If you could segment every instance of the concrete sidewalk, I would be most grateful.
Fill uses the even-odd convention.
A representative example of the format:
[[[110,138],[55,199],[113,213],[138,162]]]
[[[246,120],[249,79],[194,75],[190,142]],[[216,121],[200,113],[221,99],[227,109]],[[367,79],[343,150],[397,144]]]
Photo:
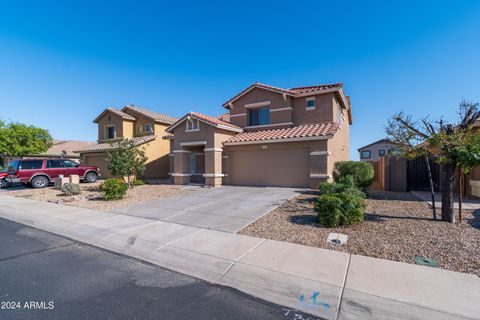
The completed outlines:
[[[476,210],[480,209],[480,201],[472,199],[467,198],[463,198],[462,203],[463,209],[468,210]],[[420,191],[411,191],[412,194],[417,197],[423,201],[427,202],[431,207],[432,204],[431,198],[431,194],[430,192]],[[437,208],[441,208],[442,204],[442,194],[436,191],[435,196],[435,204]],[[454,198],[454,208],[457,209],[459,208],[458,198],[456,195]]]
[[[480,319],[477,308],[480,303],[480,280],[478,276],[354,255],[333,251],[182,225],[143,218],[96,211],[0,195],[0,217],[35,227],[130,256],[161,266],[219,284],[229,286],[266,300],[328,319]]]

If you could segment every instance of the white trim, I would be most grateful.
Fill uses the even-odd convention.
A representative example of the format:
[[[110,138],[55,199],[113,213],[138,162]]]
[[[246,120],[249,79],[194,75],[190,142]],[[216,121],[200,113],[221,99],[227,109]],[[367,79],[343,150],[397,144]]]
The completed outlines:
[[[170,175],[175,177],[176,176],[183,177],[188,176],[188,177],[192,175],[193,174],[178,173],[173,173]]]
[[[185,132],[193,132],[198,131],[200,130],[199,125],[199,120],[196,118],[195,118],[192,120],[191,116],[186,118],[185,127]],[[190,122],[192,128],[190,130],[188,127]],[[197,125],[195,128],[195,124]]]
[[[186,129],[185,132],[196,132],[201,130],[198,128],[196,129],[189,129],[191,130]]]
[[[222,158],[227,159],[228,159],[228,155],[223,155]]]
[[[283,107],[285,108],[281,108],[269,109],[270,112],[284,111],[287,110],[293,110],[293,108],[291,107]]]
[[[197,152],[199,153],[195,153],[196,156],[205,155],[205,153]]]
[[[328,151],[314,151],[309,154],[312,156],[322,156],[326,155],[328,156],[332,154]]]
[[[206,145],[207,142],[205,141],[189,141],[187,142],[182,142],[179,144],[183,147],[184,146],[197,146]]]
[[[224,103],[223,105],[224,107],[229,106],[233,107],[233,102],[237,100],[241,97],[246,94],[252,90],[256,88],[269,91],[274,92],[281,94],[292,96],[294,96],[293,94],[287,93],[282,90],[283,91],[278,90],[274,88],[270,88],[257,85],[258,84],[254,84],[247,88],[247,89],[228,101],[228,103]]]
[[[169,157],[173,157],[174,155],[175,154],[171,153],[170,152]]]
[[[226,175],[222,174],[203,174],[203,177],[211,177],[215,178],[219,177],[223,177]]]
[[[216,151],[221,152],[224,150],[221,148],[205,148],[204,150],[205,152],[212,151]]]
[[[186,150],[173,150],[173,153],[190,153],[190,151]]]
[[[274,123],[263,125],[249,126],[243,127],[246,129],[252,129],[256,128],[271,127],[280,126],[289,125],[293,125],[293,123],[291,122],[285,122],[281,123]]]
[[[230,118],[235,117],[246,116],[246,113],[240,113],[238,114],[230,115]]]
[[[331,175],[327,174],[310,174],[310,178],[324,178],[328,179],[331,178]]]
[[[226,146],[243,145],[254,144],[259,144],[278,143],[295,142],[304,141],[308,141],[325,140],[329,139],[333,137],[332,135],[327,135],[323,136],[311,137],[289,138],[278,139],[262,140],[251,141],[235,142],[224,142],[225,147]]]
[[[202,173],[193,173],[190,175],[195,176],[201,176],[204,174]]]
[[[193,115],[185,115],[176,122],[164,130],[169,133],[175,128],[185,121],[187,120],[187,116],[196,119],[200,122],[202,122],[213,127],[232,131],[237,132],[241,132],[244,130],[240,128],[236,128],[220,124],[216,124],[210,123],[202,119],[198,118]],[[193,130],[188,130],[190,131],[184,130],[191,133]],[[194,130],[196,131],[198,131],[199,130]]]
[[[269,99],[268,101],[264,101],[253,103],[245,104],[245,108],[255,108],[269,106],[271,105],[271,101]]]

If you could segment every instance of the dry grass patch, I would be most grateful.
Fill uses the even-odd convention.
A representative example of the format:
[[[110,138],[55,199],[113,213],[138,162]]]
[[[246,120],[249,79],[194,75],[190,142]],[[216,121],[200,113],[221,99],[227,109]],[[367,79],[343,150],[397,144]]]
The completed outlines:
[[[196,187],[186,186],[180,186],[164,184],[148,184],[134,187],[127,190],[127,194],[124,199],[111,201],[107,201],[103,200],[99,191],[98,187],[102,181],[88,184],[82,182],[80,185],[82,192],[80,195],[72,196],[64,196],[60,190],[51,187],[40,189],[34,189],[30,188],[8,192],[4,195],[8,195],[61,204],[105,211],[110,211],[115,209],[127,207],[131,205],[146,202],[160,198],[164,198],[195,191]]]
[[[422,256],[435,259],[439,267],[450,270],[480,275],[480,211],[464,211],[464,222],[453,224],[432,220],[432,212],[428,204],[407,193],[375,193],[368,196],[366,214],[364,223],[347,227],[325,228],[317,223],[314,207],[315,194],[303,194],[287,202],[239,232],[242,234],[254,236],[363,255],[409,263],[414,263],[414,256]],[[325,242],[330,231],[347,234],[349,238],[347,244],[340,246]]]

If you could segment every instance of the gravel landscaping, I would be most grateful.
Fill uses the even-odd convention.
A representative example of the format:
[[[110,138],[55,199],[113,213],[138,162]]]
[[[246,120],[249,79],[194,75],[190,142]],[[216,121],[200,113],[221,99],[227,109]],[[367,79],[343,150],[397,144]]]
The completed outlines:
[[[420,201],[409,193],[376,192],[369,195],[364,223],[348,227],[341,227],[329,229],[323,227],[316,222],[316,216],[313,207],[316,194],[303,194],[287,202],[239,232],[242,234],[341,251],[356,254],[410,263],[415,263],[414,256],[422,256],[436,260],[438,267],[450,270],[480,275],[480,211],[463,211],[464,219],[462,223],[451,224],[446,222],[432,221],[432,212],[427,203]],[[325,242],[330,232],[348,234],[347,244],[339,246]]]
[[[134,204],[146,202],[156,199],[169,197],[189,192],[194,192],[198,188],[191,186],[183,186],[163,184],[148,184],[134,187],[127,190],[127,194],[125,198],[121,200],[107,201],[103,200],[97,186],[102,182],[98,181],[94,183],[81,183],[80,185],[82,192],[80,195],[72,196],[64,196],[61,191],[52,187],[37,189],[28,188],[4,193],[6,195],[33,199],[43,201],[56,203],[104,211],[110,211],[115,209],[127,207]]]

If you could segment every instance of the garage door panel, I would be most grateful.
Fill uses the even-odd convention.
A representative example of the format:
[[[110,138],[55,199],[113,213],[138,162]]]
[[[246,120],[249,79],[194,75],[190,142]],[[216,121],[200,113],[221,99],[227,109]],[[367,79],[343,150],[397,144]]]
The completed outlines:
[[[229,152],[229,157],[230,165],[229,180],[231,184],[238,185],[269,186],[300,187],[307,187],[309,184],[309,154],[307,148],[264,149],[260,149],[256,148],[251,150],[238,150]]]

